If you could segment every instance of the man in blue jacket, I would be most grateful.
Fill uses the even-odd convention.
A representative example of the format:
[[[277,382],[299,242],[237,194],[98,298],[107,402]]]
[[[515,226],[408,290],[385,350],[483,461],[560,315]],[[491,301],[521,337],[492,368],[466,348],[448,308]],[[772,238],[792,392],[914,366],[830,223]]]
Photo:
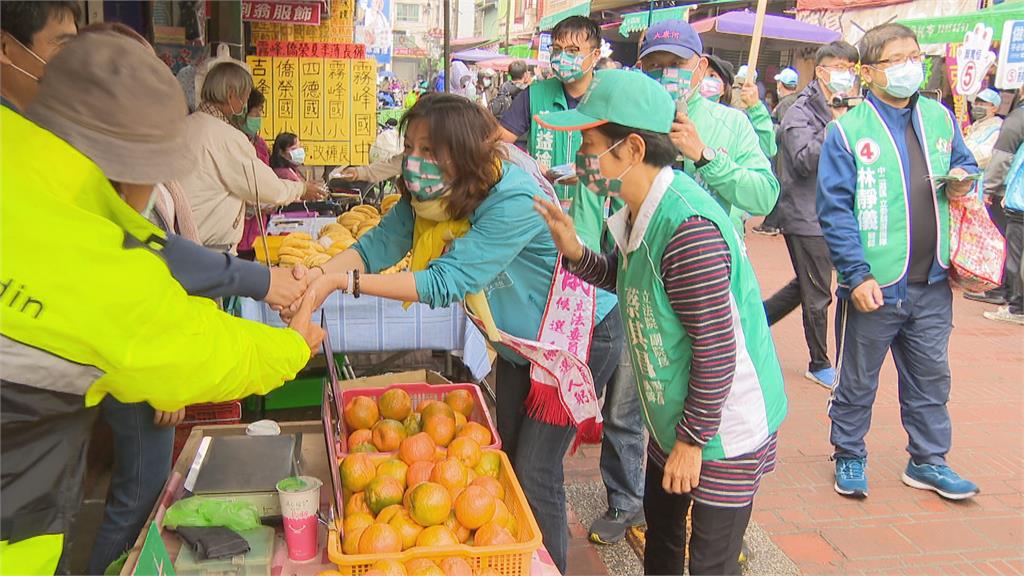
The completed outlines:
[[[816,55],[815,80],[808,84],[782,118],[778,162],[778,175],[782,190],[775,211],[776,221],[782,229],[796,277],[764,302],[769,325],[773,325],[800,306],[810,361],[804,377],[831,390],[835,379],[835,371],[828,357],[826,341],[828,309],[831,303],[832,265],[814,206],[819,160],[828,123],[848,110],[844,99],[860,92],[853,70],[859,58],[857,49],[842,40],[821,46]],[[833,107],[833,97],[839,101]]]
[[[947,406],[951,380],[948,362],[948,343],[952,325],[952,294],[948,279],[949,253],[949,198],[967,194],[973,182],[963,179],[979,170],[949,110],[917,93],[923,79],[922,54],[913,31],[899,24],[885,24],[868,31],[860,42],[861,78],[870,90],[866,100],[829,125],[818,168],[817,211],[823,233],[839,277],[837,320],[839,371],[829,410],[835,463],[835,490],[844,496],[863,497],[868,493],[865,437],[869,429],[881,365],[890,349],[897,369],[902,422],[909,438],[910,459],[901,479],[911,487],[932,490],[949,499],[967,499],[979,492],[975,484],[958,476],[944,461],[951,444],[951,424]]]

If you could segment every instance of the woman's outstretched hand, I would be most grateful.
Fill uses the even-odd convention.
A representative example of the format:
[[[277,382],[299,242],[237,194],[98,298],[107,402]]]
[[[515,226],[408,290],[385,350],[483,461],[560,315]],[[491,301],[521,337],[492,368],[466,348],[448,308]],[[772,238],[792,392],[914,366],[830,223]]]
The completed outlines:
[[[573,263],[579,262],[583,255],[584,247],[579,241],[571,218],[566,214],[559,205],[540,198],[536,198],[534,204],[536,210],[546,222],[558,250]]]

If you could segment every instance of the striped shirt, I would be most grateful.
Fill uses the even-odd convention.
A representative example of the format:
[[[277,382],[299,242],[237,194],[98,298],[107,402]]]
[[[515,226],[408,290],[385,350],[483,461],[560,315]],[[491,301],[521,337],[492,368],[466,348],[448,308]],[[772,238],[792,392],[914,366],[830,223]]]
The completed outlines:
[[[661,278],[672,309],[692,341],[692,355],[687,395],[684,405],[683,416],[676,429],[677,439],[704,447],[718,432],[723,407],[731,389],[736,367],[737,344],[732,325],[730,282],[731,259],[728,246],[716,226],[705,218],[694,216],[681,223],[666,247],[661,260]],[[751,503],[763,474],[775,469],[777,434],[773,433],[758,449],[740,456],[702,463],[700,482],[691,495],[693,499],[708,505],[723,507],[743,507]],[[605,290],[615,291],[618,253],[598,254],[585,249],[582,259],[571,269],[581,278]],[[653,439],[648,445],[649,463],[664,469],[667,456]]]

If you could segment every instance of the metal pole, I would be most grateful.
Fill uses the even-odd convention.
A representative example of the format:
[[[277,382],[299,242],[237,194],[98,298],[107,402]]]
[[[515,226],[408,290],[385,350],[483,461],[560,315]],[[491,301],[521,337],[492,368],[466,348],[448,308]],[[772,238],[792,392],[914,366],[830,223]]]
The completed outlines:
[[[444,91],[449,93],[450,79],[450,63],[451,47],[450,43],[451,39],[450,22],[450,0],[443,0],[443,7],[444,11],[443,20],[444,32],[443,49],[444,87]]]
[[[652,25],[653,18],[654,4],[655,0],[651,0],[649,3],[648,20],[647,25],[649,29]]]

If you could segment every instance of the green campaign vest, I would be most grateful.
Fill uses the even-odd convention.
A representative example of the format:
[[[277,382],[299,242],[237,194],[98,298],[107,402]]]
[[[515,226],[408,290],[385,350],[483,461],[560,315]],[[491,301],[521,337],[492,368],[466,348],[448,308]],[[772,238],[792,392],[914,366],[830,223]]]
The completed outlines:
[[[841,117],[835,124],[853,156],[857,170],[854,210],[859,226],[860,238],[866,260],[876,281],[883,287],[894,284],[904,277],[909,266],[910,250],[910,232],[909,201],[903,165],[892,135],[872,102],[866,99],[863,104],[855,107]],[[920,96],[914,109],[921,131],[922,142],[929,175],[946,174],[950,167],[954,127],[949,112],[941,104]],[[941,266],[949,268],[949,205],[946,195],[938,193],[932,183],[939,225],[936,252]],[[846,282],[840,275],[840,283]]]
[[[787,411],[782,374],[764,312],[758,283],[746,254],[743,242],[719,204],[688,176],[676,171],[667,189],[657,198],[657,186],[653,187],[633,226],[643,237],[634,247],[621,237],[624,211],[617,214],[609,224],[615,233],[620,252],[617,286],[627,339],[648,430],[667,454],[676,442],[676,427],[682,418],[688,387],[692,354],[691,339],[672,309],[661,279],[661,260],[665,247],[682,221],[696,215],[709,219],[722,233],[731,255],[731,296],[733,327],[737,348],[735,377],[723,411],[719,432],[703,449],[703,460],[717,460],[738,456],[759,448],[780,425]],[[664,171],[657,179],[669,178]]]
[[[544,173],[552,167],[575,162],[575,155],[582,142],[582,134],[578,131],[554,131],[542,126],[532,119],[537,115],[555,111],[567,110],[568,106],[561,81],[556,78],[550,78],[544,81],[534,82],[529,87],[531,108],[530,112],[531,124],[528,143],[529,153],[539,164]],[[582,188],[579,184],[568,186],[555,184],[554,188],[560,200],[572,200]]]

